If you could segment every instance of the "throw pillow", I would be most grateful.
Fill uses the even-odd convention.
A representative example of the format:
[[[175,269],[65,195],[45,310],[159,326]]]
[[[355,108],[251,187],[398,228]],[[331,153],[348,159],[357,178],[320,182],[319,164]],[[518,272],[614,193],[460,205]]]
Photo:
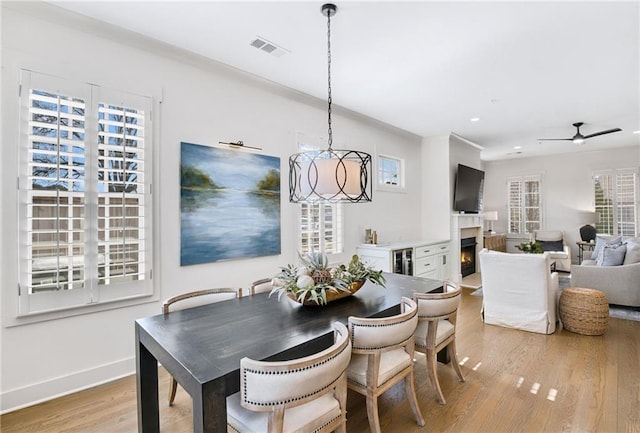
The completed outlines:
[[[640,263],[640,243],[633,241],[629,241],[625,243],[627,248],[623,264],[626,265],[636,263]]]
[[[550,241],[536,240],[541,246],[542,250],[546,252],[562,252],[564,247],[563,245],[563,241],[562,240],[554,241]]]
[[[610,245],[619,244],[621,241],[621,237],[605,236],[596,236],[596,243],[595,247],[591,256],[592,259],[598,261],[599,256],[601,252],[605,245]]]
[[[602,250],[596,262],[599,266],[617,266],[622,265],[624,261],[627,248],[626,244],[619,244],[615,245],[606,245]]]

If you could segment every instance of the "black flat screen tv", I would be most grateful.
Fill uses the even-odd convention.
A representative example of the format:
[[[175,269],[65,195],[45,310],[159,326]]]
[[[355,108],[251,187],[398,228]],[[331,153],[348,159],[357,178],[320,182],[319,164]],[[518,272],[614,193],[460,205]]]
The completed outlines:
[[[454,195],[454,211],[458,211],[466,213],[477,213],[481,212],[484,178],[484,172],[458,163],[458,167],[455,180]]]

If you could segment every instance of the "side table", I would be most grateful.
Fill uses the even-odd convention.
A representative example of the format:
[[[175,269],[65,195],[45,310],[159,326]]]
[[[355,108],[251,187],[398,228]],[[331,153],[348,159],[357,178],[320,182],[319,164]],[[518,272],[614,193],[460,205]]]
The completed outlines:
[[[583,254],[586,248],[588,252],[589,251],[593,251],[595,247],[595,243],[591,242],[590,242],[579,241],[575,243],[578,245],[578,264],[581,264],[583,260]]]

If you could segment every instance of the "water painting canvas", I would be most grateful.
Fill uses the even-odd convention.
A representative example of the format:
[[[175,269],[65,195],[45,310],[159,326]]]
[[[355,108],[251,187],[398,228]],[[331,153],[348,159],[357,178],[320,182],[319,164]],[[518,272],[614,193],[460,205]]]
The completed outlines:
[[[281,254],[280,204],[280,158],[230,149],[226,149],[182,142],[180,175],[181,183],[181,266],[243,258]]]

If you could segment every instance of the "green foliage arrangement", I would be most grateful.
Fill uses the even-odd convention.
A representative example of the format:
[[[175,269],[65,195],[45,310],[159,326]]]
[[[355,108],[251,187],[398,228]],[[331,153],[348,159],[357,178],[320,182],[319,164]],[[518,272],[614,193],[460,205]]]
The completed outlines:
[[[361,262],[358,256],[354,255],[348,265],[343,265],[329,269],[326,254],[312,252],[304,255],[298,254],[300,261],[303,266],[299,267],[289,264],[281,269],[280,273],[272,280],[273,288],[270,294],[278,294],[278,300],[285,294],[290,294],[299,302],[311,301],[319,305],[325,305],[327,301],[327,293],[331,291],[338,292],[350,292],[350,285],[354,283],[370,281],[383,287],[386,282],[381,270],[375,270]]]
[[[524,253],[535,254],[541,254],[544,252],[539,242],[531,241],[529,242],[524,242],[518,245],[515,247]]]

